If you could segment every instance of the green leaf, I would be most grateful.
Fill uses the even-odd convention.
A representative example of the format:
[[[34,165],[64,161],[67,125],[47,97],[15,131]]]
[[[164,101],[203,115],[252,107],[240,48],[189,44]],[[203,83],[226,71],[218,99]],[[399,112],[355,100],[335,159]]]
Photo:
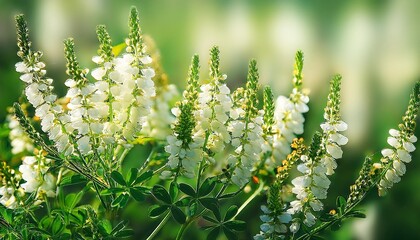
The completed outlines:
[[[169,207],[168,205],[161,206],[157,205],[155,205],[151,207],[149,211],[149,215],[151,218],[155,218],[159,216],[165,212]]]
[[[173,217],[178,223],[183,224],[184,224],[186,220],[186,216],[183,211],[179,208],[175,206],[172,206],[171,209],[171,213]]]
[[[138,171],[138,169],[136,168],[131,168],[130,171],[129,171],[126,179],[128,179],[128,182],[127,182],[129,186],[133,185],[133,184],[137,177]]]
[[[339,212],[340,216],[343,214],[347,203],[346,204],[346,199],[344,197],[340,196],[338,196],[336,200],[337,207]]]
[[[68,186],[78,184],[85,183],[87,182],[86,178],[81,175],[73,175],[71,176],[67,176],[63,177],[59,184],[59,186]]]
[[[246,222],[239,220],[234,220],[232,221],[226,222],[224,225],[230,229],[237,231],[244,231],[246,228]]]
[[[350,212],[345,216],[347,217],[362,218],[366,218],[366,214],[361,211],[357,210],[354,210]]]
[[[127,203],[129,199],[129,195],[124,193],[121,194],[116,197],[118,198],[116,198],[111,202],[111,206],[114,207],[120,207],[120,208],[124,207]]]
[[[121,173],[117,171],[114,171],[111,173],[111,177],[115,180],[114,181],[121,185],[126,186],[127,186],[127,184],[123,177]]]
[[[163,186],[159,185],[155,185],[152,190],[152,194],[156,197],[155,198],[165,203],[170,204],[172,203],[171,198],[169,194],[165,188]]]
[[[223,227],[223,231],[228,240],[234,240],[238,239],[237,235],[232,231],[228,228],[227,227]]]
[[[196,200],[195,201],[191,201],[190,204],[187,209],[188,216],[192,216],[196,214],[198,206],[198,204]]]
[[[112,225],[109,220],[105,219],[100,221],[98,226],[101,231],[104,232],[101,234],[105,235],[109,235],[112,231]]]
[[[224,220],[225,221],[229,220],[234,217],[237,213],[238,211],[238,207],[235,205],[231,205],[233,206],[230,206],[225,215]]]
[[[203,197],[208,195],[213,190],[216,185],[216,183],[215,178],[211,177],[206,179],[205,179],[200,187],[198,191],[199,195],[199,196]]]
[[[169,190],[170,196],[172,200],[173,203],[178,195],[179,190],[178,185],[176,182],[171,182]]]
[[[64,227],[64,223],[62,221],[61,217],[57,216],[55,216],[54,220],[52,222],[51,228],[53,236],[54,235],[56,235],[63,231],[65,226]]]
[[[179,185],[179,189],[184,193],[190,196],[195,197],[196,195],[196,193],[194,189],[189,185],[184,183],[180,183]]]
[[[100,192],[100,193],[102,196],[106,196],[114,194],[116,194],[120,193],[125,192],[125,189],[121,188],[108,188],[110,189],[105,189]]]
[[[129,189],[130,195],[137,201],[144,201],[145,197],[145,192],[140,189],[140,188],[133,187]]]
[[[50,216],[45,216],[44,219],[43,217],[39,223],[39,227],[44,230],[48,230],[51,227],[53,220]]]
[[[213,218],[206,215],[204,215],[203,218],[208,221],[216,224],[219,224],[220,222],[214,219]]]
[[[220,233],[220,227],[215,227],[217,228],[212,229],[207,236],[207,240],[216,240]]]
[[[153,171],[149,170],[150,171],[147,171],[142,174],[138,177],[137,178],[132,185],[135,185],[140,183],[152,177],[153,175]]]
[[[72,209],[79,203],[83,196],[84,192],[85,191],[81,191],[76,194],[68,194],[65,198],[65,204],[70,210]]]
[[[207,209],[211,210],[215,216],[218,221],[222,220],[221,219],[221,217],[219,209],[219,204],[217,199],[215,198],[207,197],[209,198],[203,198],[199,199],[200,203]]]

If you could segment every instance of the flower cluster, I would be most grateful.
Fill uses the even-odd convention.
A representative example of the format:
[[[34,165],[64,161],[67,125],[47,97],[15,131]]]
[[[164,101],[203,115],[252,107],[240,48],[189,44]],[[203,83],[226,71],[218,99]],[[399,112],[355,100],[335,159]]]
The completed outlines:
[[[230,113],[232,120],[229,124],[229,132],[231,133],[232,139],[231,144],[235,149],[235,153],[229,156],[228,163],[233,172],[231,180],[235,184],[240,187],[245,186],[249,181],[255,166],[259,163],[263,143],[264,145],[263,132],[263,112],[258,110],[257,106],[258,102],[257,98],[258,86],[258,71],[255,60],[251,60],[249,64],[246,88],[244,91],[243,101],[235,101],[236,105]]]
[[[293,82],[293,90],[289,97],[281,96],[276,99],[274,110],[272,114],[274,120],[270,129],[271,130],[264,135],[267,142],[265,150],[271,152],[266,160],[267,167],[274,168],[280,165],[282,160],[291,152],[290,144],[295,137],[303,133],[304,120],[303,113],[307,113],[309,109],[307,105],[309,101],[309,97],[302,88],[302,81],[303,77],[302,73],[303,63],[303,52],[297,51],[295,58],[295,62]],[[269,119],[270,111],[266,111],[271,107],[265,107],[265,115],[269,114],[265,118]]]
[[[381,151],[382,155],[381,163],[383,168],[382,177],[378,185],[378,191],[380,196],[385,195],[386,191],[393,186],[394,183],[398,183],[406,172],[406,168],[405,164],[411,162],[412,158],[410,154],[415,150],[414,144],[417,140],[417,138],[414,134],[418,109],[420,102],[419,98],[420,88],[420,84],[417,83],[410,97],[410,100],[408,108],[403,119],[403,123],[398,126],[400,130],[392,129],[389,132],[390,135],[387,140],[388,144],[393,148],[386,148]]]
[[[330,93],[328,97],[327,105],[325,109],[324,118],[326,120],[321,126],[323,133],[322,146],[323,154],[324,155],[320,158],[327,170],[326,174],[331,176],[334,172],[334,170],[337,166],[336,160],[342,157],[343,152],[340,146],[347,144],[348,141],[347,137],[343,136],[340,132],[347,130],[347,124],[341,120],[340,113],[340,94],[341,76],[337,74],[332,80],[330,86]]]
[[[296,196],[297,200],[290,202],[291,208],[287,211],[292,214],[303,213],[304,217],[303,223],[309,227],[313,226],[316,222],[316,218],[314,213],[323,209],[323,204],[320,200],[327,198],[327,192],[331,182],[327,176],[332,174],[336,166],[335,159],[342,158],[342,151],[339,146],[347,143],[347,138],[337,132],[346,130],[347,126],[340,118],[340,90],[341,76],[337,75],[332,80],[330,84],[330,92],[328,96],[327,106],[324,115],[326,122],[320,125],[324,133],[315,134],[309,151],[309,155],[301,155],[302,163],[297,166],[298,171],[304,174],[292,180],[293,187],[292,191]]]
[[[190,178],[195,176],[197,166],[202,157],[202,148],[205,141],[204,138],[204,131],[195,131],[197,124],[197,106],[196,101],[198,94],[198,81],[199,77],[198,73],[199,65],[199,59],[197,55],[195,55],[192,60],[188,78],[188,86],[184,93],[184,100],[175,108],[172,111],[176,117],[176,120],[172,127],[174,134],[167,137],[168,144],[164,150],[170,154],[167,164],[171,170],[162,172],[162,178],[170,178],[175,172],[175,176],[177,176],[181,173]]]
[[[210,51],[210,82],[200,86],[201,91],[198,95],[198,104],[197,125],[204,131],[207,138],[206,146],[205,147],[213,152],[222,152],[226,144],[231,140],[227,129],[226,124],[229,119],[229,113],[233,105],[230,95],[231,91],[226,84],[226,75],[220,73],[219,64],[219,51],[218,47],[213,47]]]
[[[293,187],[292,191],[296,196],[297,200],[295,200],[290,203],[290,207],[287,211],[291,214],[297,214],[302,212],[304,216],[303,223],[309,227],[315,225],[316,218],[313,212],[319,211],[323,209],[323,203],[319,200],[327,198],[327,189],[329,188],[330,182],[326,175],[326,168],[322,163],[318,155],[319,153],[319,146],[321,143],[321,134],[317,133],[314,137],[311,146],[307,155],[302,155],[300,159],[303,162],[297,166],[298,171],[304,174],[292,180]],[[289,229],[293,232],[293,228]]]
[[[99,56],[94,56],[93,61],[99,66],[90,73],[95,81],[91,82],[87,79],[89,70],[80,68],[75,55],[73,39],[65,40],[65,53],[67,61],[67,74],[71,77],[64,83],[69,88],[66,97],[69,103],[64,107],[56,102],[57,96],[52,93],[52,80],[45,77],[44,63],[40,61],[41,52],[31,52],[26,23],[21,15],[17,17],[19,55],[23,61],[16,64],[16,70],[23,74],[20,79],[27,84],[25,92],[29,102],[36,108],[35,115],[41,119],[42,130],[48,133],[50,139],[54,142],[58,152],[62,153],[66,156],[73,154],[76,148],[78,154],[84,157],[94,154],[98,157],[109,152],[117,145],[121,145],[127,148],[131,147],[131,143],[138,137],[149,113],[156,93],[152,78],[155,74],[153,68],[146,66],[153,61],[145,52],[145,46],[142,40],[137,10],[133,7],[130,17],[130,34],[126,41],[126,51],[120,56],[114,56],[109,35],[106,31],[104,26],[99,26],[97,32],[100,43]]]
[[[23,61],[16,64],[16,71],[22,74],[20,78],[22,81],[26,83],[25,94],[28,100],[35,109],[35,115],[41,119],[41,126],[43,131],[48,133],[50,139],[55,142],[55,145],[58,151],[64,153],[65,155],[69,155],[73,152],[74,148],[70,143],[71,135],[68,133],[73,130],[70,124],[70,117],[64,111],[63,106],[56,104],[57,96],[53,92],[52,79],[44,77],[46,76],[45,64],[39,60],[43,54],[40,52],[34,52],[30,49],[31,43],[29,40],[28,29],[25,21],[22,15],[18,15],[16,19],[18,31],[18,44],[19,50],[18,55]]]
[[[40,153],[35,156],[28,156],[24,157],[22,161],[22,165],[20,165],[19,170],[25,183],[20,185],[23,190],[27,193],[36,193],[36,198],[38,201],[42,200],[44,196],[49,197],[54,197],[56,189],[56,177],[50,172],[48,172],[51,159],[46,158],[40,150]]]

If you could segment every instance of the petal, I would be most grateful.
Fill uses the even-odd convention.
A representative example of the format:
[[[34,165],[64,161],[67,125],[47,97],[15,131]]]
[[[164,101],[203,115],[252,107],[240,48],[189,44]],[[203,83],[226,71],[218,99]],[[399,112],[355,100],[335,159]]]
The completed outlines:
[[[343,152],[339,146],[335,144],[330,144],[326,146],[327,151],[333,158],[337,159],[342,158]]]
[[[411,162],[412,158],[411,156],[406,150],[398,149],[397,151],[398,157],[400,160],[406,163],[407,163]]]

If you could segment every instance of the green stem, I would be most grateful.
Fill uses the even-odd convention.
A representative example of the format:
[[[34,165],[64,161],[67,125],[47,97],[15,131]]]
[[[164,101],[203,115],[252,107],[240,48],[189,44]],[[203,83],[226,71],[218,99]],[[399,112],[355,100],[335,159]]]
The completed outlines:
[[[148,157],[140,168],[139,171],[140,172],[145,169],[153,157],[156,152],[156,147],[153,147]]]
[[[159,224],[149,236],[146,240],[150,240],[154,238],[156,235],[166,223],[169,219],[170,215],[170,212],[168,212]]]
[[[264,185],[264,183],[261,183],[256,191],[250,196],[248,198],[239,208],[237,212],[233,217],[232,219],[235,219],[241,212],[254,198],[260,194],[263,189]]]
[[[189,225],[191,223],[192,223],[195,218],[190,218],[188,221],[183,224],[178,232],[177,237],[176,235],[176,240],[180,240],[182,237],[182,236],[186,229]]]

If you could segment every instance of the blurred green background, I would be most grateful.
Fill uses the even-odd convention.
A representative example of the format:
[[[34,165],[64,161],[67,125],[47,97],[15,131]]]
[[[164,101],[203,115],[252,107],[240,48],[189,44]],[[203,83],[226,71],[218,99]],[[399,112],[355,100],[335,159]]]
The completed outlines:
[[[309,137],[318,128],[327,94],[329,79],[336,73],[343,74],[342,107],[343,117],[349,125],[349,143],[344,149],[345,153],[333,178],[328,205],[332,206],[336,195],[348,195],[348,186],[354,181],[365,154],[377,153],[386,146],[387,130],[397,126],[406,107],[411,88],[420,77],[420,39],[419,16],[420,0],[335,1],[270,1],[254,0],[236,1],[218,0],[208,1],[178,0],[121,1],[101,0],[82,0],[64,1],[52,0],[34,1],[16,0],[12,1],[0,0],[0,121],[5,118],[7,107],[17,100],[23,88],[18,75],[14,70],[14,64],[18,61],[14,23],[14,14],[24,13],[29,23],[31,39],[35,48],[43,51],[49,75],[54,78],[57,91],[64,96],[65,66],[62,41],[68,37],[74,37],[80,62],[87,67],[93,66],[90,59],[96,53],[97,45],[95,25],[106,24],[115,44],[122,43],[128,31],[127,22],[130,5],[137,6],[140,12],[143,32],[153,37],[161,51],[163,66],[171,82],[183,89],[190,58],[195,53],[200,54],[203,77],[207,74],[208,49],[215,45],[220,46],[222,71],[228,74],[228,83],[233,89],[244,82],[249,58],[256,58],[259,64],[261,84],[271,84],[275,94],[288,94],[291,88],[291,76],[295,51],[301,49],[305,52],[304,85],[311,90],[310,112],[308,116],[305,136]],[[379,199],[375,193],[371,194],[363,206],[367,211],[368,219],[348,223],[340,233],[331,235],[327,239],[420,239],[420,162],[418,150],[402,182],[396,185],[387,197]],[[260,214],[257,202],[253,207],[244,212],[241,217],[249,221],[250,231],[254,233],[258,231],[259,220],[256,216]],[[145,214],[138,217],[139,227],[146,218]]]

